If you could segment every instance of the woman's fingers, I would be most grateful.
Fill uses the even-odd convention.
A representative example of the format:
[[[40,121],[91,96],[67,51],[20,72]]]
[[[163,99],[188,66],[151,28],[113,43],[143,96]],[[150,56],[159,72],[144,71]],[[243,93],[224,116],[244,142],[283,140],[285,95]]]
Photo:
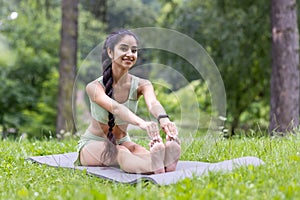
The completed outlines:
[[[165,132],[168,136],[173,138],[177,137],[178,133],[175,123],[171,122],[167,123],[162,127]]]
[[[147,122],[146,129],[147,132],[149,136],[152,140],[157,140],[161,141],[162,140],[159,133],[159,128],[157,123],[153,122]],[[174,122],[168,122],[164,124],[163,123],[162,128],[167,135],[171,138],[177,138],[178,134],[177,128]]]
[[[159,132],[159,128],[157,124],[158,123],[152,122],[148,122],[148,123],[146,127],[147,132],[149,136],[152,140],[159,140],[160,138]]]

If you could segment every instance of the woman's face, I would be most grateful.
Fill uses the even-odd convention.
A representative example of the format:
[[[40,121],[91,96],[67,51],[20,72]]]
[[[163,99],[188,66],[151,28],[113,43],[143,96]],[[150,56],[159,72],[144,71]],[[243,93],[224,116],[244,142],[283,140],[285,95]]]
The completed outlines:
[[[112,63],[117,65],[125,69],[129,69],[136,63],[137,57],[137,42],[135,38],[133,36],[129,35],[125,35],[115,46],[113,51],[112,52],[109,48],[108,51],[109,56],[112,58]]]

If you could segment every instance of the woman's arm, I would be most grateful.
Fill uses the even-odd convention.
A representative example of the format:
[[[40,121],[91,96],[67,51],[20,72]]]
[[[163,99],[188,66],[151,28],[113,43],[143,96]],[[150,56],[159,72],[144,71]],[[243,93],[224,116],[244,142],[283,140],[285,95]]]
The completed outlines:
[[[165,110],[161,104],[157,99],[155,94],[153,86],[150,81],[143,79],[141,79],[141,81],[139,89],[140,90],[139,93],[143,95],[148,109],[153,116],[157,119],[160,115],[166,115],[166,111]],[[177,130],[177,129],[174,123],[170,121],[168,117],[164,117],[166,118],[161,118],[160,117],[159,122],[162,128],[166,133],[168,136],[172,137],[176,137],[178,133]]]
[[[148,134],[151,138],[156,138],[159,132],[159,130],[157,124],[153,122],[147,122],[136,115],[125,106],[119,103],[108,96],[106,94],[104,89],[98,81],[93,81],[86,86],[86,91],[90,99],[97,104],[109,112],[110,112],[114,115],[119,117],[121,120],[126,121],[126,122],[137,126],[144,130],[146,130]]]
[[[86,91],[90,99],[101,107],[103,108],[114,115],[119,117],[122,120],[134,125],[139,126],[145,122],[144,120],[137,116],[132,112],[125,106],[119,103],[108,96],[106,94],[104,89],[98,81],[93,81],[86,86]]]
[[[152,83],[150,81],[143,79],[141,79],[141,81],[139,89],[140,90],[139,92],[143,95],[148,109],[153,116],[157,119],[159,115],[165,115],[166,113],[166,112],[160,102],[157,100]]]

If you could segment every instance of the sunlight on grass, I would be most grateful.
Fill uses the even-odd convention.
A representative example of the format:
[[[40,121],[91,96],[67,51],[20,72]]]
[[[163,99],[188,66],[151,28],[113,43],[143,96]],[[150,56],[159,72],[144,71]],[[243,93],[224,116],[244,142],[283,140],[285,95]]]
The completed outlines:
[[[1,158],[0,165],[0,199],[181,199],[297,199],[300,195],[300,176],[299,172],[300,158],[300,140],[299,136],[292,136],[283,138],[272,138],[268,137],[254,138],[243,137],[234,139],[225,139],[219,141],[208,148],[209,152],[203,152],[203,146],[204,142],[200,139],[195,140],[183,154],[180,160],[193,160],[205,162],[217,162],[244,156],[253,156],[260,157],[266,164],[258,167],[249,166],[239,168],[227,173],[215,172],[210,172],[207,176],[195,177],[192,179],[185,179],[176,184],[165,186],[158,186],[148,182],[143,182],[133,185],[115,183],[88,175],[83,171],[50,167],[43,165],[34,164],[25,160],[28,156],[35,156],[71,152],[75,151],[77,139],[69,139],[62,141],[53,140],[33,141],[24,140],[16,141],[8,140],[0,142],[0,154]],[[144,145],[147,145],[148,141],[144,141]]]

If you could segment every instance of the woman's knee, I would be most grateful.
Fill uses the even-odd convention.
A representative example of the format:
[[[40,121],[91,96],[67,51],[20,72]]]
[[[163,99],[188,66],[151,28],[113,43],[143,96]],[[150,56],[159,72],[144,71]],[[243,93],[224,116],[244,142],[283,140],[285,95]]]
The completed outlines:
[[[130,152],[134,154],[147,153],[148,153],[148,150],[145,148],[137,144],[134,143],[128,146],[127,147]]]
[[[105,144],[106,143],[97,141],[95,142],[91,142],[87,144],[81,149],[80,154],[80,161],[82,165],[102,166],[106,166],[108,165],[115,164],[115,161],[114,161],[110,159],[103,160],[102,155],[105,151]]]
[[[99,153],[91,150],[90,151],[86,145],[85,148],[84,146],[80,152],[80,161],[82,165],[87,166],[87,165],[94,166],[101,166],[104,164],[100,161],[100,157]]]

